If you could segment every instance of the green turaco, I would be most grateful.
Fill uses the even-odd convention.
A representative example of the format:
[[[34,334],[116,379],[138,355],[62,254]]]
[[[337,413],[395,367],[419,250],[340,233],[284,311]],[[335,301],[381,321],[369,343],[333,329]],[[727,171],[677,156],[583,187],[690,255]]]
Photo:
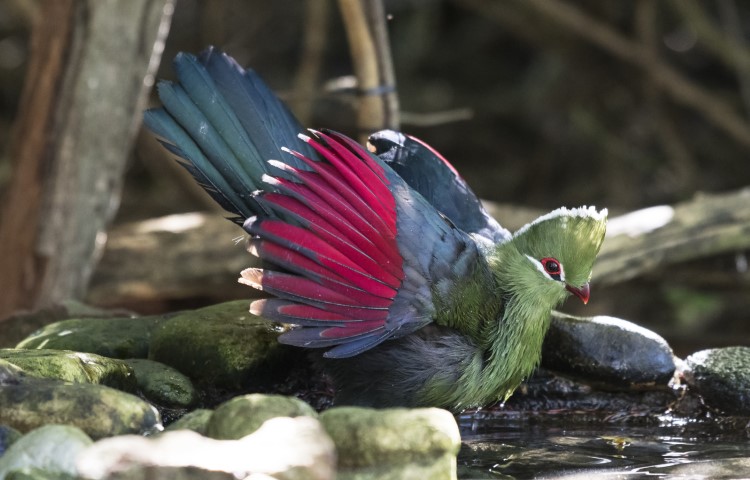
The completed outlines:
[[[197,57],[180,53],[174,61],[178,82],[160,82],[158,92],[164,107],[146,112],[145,121],[161,142],[248,234],[248,251],[264,260],[265,269],[249,268],[241,273],[240,282],[264,291],[268,297],[251,303],[249,311],[271,321],[292,325],[278,341],[318,352],[316,362],[330,374],[336,385],[338,403],[378,406],[437,406],[458,410],[506,399],[537,366],[551,310],[572,294],[587,303],[592,266],[604,237],[607,211],[588,207],[554,210],[511,234],[486,213],[476,196],[446,160],[418,139],[390,130],[373,134],[366,148],[334,131],[305,131],[254,71],[241,68],[234,60],[213,48]]]

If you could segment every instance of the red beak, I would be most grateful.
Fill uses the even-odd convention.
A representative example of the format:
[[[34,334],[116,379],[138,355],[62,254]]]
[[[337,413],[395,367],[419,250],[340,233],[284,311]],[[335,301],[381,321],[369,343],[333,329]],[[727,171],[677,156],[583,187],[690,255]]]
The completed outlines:
[[[586,283],[582,286],[577,288],[570,285],[566,285],[566,289],[570,292],[577,296],[584,304],[588,303],[590,296],[590,288],[589,283]]]

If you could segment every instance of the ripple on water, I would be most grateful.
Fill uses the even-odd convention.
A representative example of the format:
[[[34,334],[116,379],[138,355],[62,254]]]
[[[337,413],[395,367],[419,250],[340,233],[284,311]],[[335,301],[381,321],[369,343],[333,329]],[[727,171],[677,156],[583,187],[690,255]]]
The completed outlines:
[[[600,476],[607,478],[750,478],[750,434],[743,420],[721,425],[708,420],[699,422],[663,417],[660,424],[649,426],[614,425],[603,422],[567,423],[558,419],[551,423],[541,419],[485,415],[480,420],[473,415],[466,415],[459,418],[462,431],[463,445],[459,457],[459,478],[542,478],[587,479]]]

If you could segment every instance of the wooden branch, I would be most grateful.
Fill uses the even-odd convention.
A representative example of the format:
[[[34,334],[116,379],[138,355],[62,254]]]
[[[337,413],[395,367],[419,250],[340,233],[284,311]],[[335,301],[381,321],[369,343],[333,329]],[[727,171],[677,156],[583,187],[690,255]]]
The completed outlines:
[[[577,36],[606,51],[623,61],[639,68],[663,89],[665,95],[677,103],[699,112],[713,124],[738,143],[746,147],[750,147],[750,125],[728,104],[686,77],[662,61],[652,62],[648,55],[644,55],[640,44],[618,33],[604,23],[588,15],[571,3],[558,0],[516,0],[517,6],[531,9],[538,14],[544,16],[571,35]],[[505,24],[502,17],[505,9],[500,7],[494,2],[485,2],[478,0],[456,0],[460,4],[475,9],[484,16]],[[520,35],[526,40],[529,35]]]
[[[261,266],[256,258],[246,252],[243,231],[219,214],[203,213],[186,213],[126,224],[112,228],[106,249],[92,280],[87,302],[106,307],[130,306],[141,313],[158,310],[169,302],[197,299],[209,299],[216,301],[244,298],[254,294],[254,290],[237,283],[238,274],[245,268]]]
[[[295,75],[293,99],[290,103],[295,115],[303,126],[309,126],[312,118],[313,93],[316,92],[328,33],[329,15],[331,0],[306,0],[305,5],[304,33],[303,35],[301,60]]]
[[[714,195],[699,195],[695,199],[672,206],[659,206],[638,211],[613,219],[609,222],[607,236],[594,269],[594,278],[599,285],[610,285],[655,272],[670,265],[724,253],[734,253],[750,249],[750,188],[733,193]]]
[[[159,310],[170,302],[198,299],[209,302],[252,297],[258,292],[236,283],[240,271],[245,268],[261,266],[256,258],[245,251],[243,231],[232,223],[214,214],[189,213],[118,226],[111,231],[106,250],[93,279],[87,301],[100,306],[123,307],[142,312]],[[642,210],[611,219],[608,228],[608,233],[594,271],[594,281],[599,285],[610,285],[655,272],[671,265],[705,257],[750,249],[750,188],[733,193],[718,195],[701,195],[688,202]],[[515,230],[543,212],[515,206],[487,204],[488,211],[510,229]]]
[[[711,16],[696,0],[672,0],[668,4],[676,11],[683,21],[689,25],[697,36],[702,46],[714,54],[716,58],[731,70],[740,71],[746,71],[750,65],[750,52],[742,42],[740,29],[739,35],[727,35],[711,21]]]
[[[375,131],[386,128],[399,129],[399,108],[396,85],[387,33],[386,19],[381,0],[338,0],[347,33],[356,77],[358,81],[359,103],[357,117],[360,143],[365,144],[368,135]]]
[[[168,29],[173,0],[61,1],[51,0],[43,3],[32,41],[32,58],[22,100],[12,155],[15,165],[12,182],[4,202],[0,230],[0,263],[4,266],[0,280],[0,318],[15,309],[38,307],[65,299],[82,297],[106,238],[105,230],[118,205],[122,174],[140,118],[146,90],[153,82],[153,77]]]

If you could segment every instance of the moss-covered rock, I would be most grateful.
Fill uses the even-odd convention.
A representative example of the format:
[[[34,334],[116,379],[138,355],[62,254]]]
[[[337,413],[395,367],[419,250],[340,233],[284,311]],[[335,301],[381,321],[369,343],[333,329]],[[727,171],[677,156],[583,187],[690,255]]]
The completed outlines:
[[[56,379],[73,383],[89,383],[106,385],[111,387],[130,392],[135,392],[137,388],[133,370],[127,365],[121,361],[94,354],[69,351],[45,350],[0,349],[0,360],[4,360],[19,367],[28,375],[40,378]]]
[[[195,404],[198,398],[198,394],[189,378],[173,368],[158,362],[144,359],[128,359],[123,361],[127,365],[133,370],[139,390],[148,400],[160,406],[171,408],[187,408]]]
[[[285,360],[291,349],[277,343],[278,334],[269,323],[249,314],[247,300],[239,300],[179,314],[161,324],[153,331],[149,358],[171,366],[188,376],[200,387],[211,387],[223,389],[247,389],[285,376],[289,369]]]
[[[689,356],[685,361],[687,368],[684,375],[691,389],[697,391],[709,405],[730,414],[750,416],[750,347],[737,346],[699,351]]]
[[[80,429],[72,426],[62,425],[48,425],[36,429],[26,434],[13,444],[4,455],[0,456],[0,478],[4,478],[16,470],[19,474],[14,477],[41,478],[60,478],[65,475],[76,475],[75,460],[77,455],[94,442]],[[38,477],[43,474],[57,475],[49,477]],[[39,470],[38,474],[34,474],[34,470]]]
[[[167,316],[146,316],[139,317],[72,318],[56,322],[38,330],[19,343],[16,348],[31,349],[46,349],[69,350],[81,352],[93,353],[112,358],[146,358],[148,354],[151,331],[166,320]]]
[[[295,417],[302,416],[317,417],[315,410],[306,403],[296,398],[279,395],[255,394],[250,394],[233,398],[217,407],[210,419],[206,428],[206,436],[218,439],[238,439],[252,433],[260,427],[266,420],[277,417]]]
[[[320,420],[336,446],[338,457],[339,474],[337,478],[362,479],[456,479],[456,456],[460,447],[460,434],[453,415],[442,409],[386,409],[382,410],[354,407],[335,407],[320,414]]]
[[[93,438],[97,438],[128,433],[145,433],[160,428],[160,417],[154,407],[134,395],[101,385],[86,383],[70,383],[27,375],[18,367],[0,359],[0,423],[24,432],[49,424],[64,424],[76,426]]]
[[[164,431],[185,430],[190,430],[205,436],[208,423],[213,413],[213,410],[207,409],[196,409],[186,414],[166,427]]]

